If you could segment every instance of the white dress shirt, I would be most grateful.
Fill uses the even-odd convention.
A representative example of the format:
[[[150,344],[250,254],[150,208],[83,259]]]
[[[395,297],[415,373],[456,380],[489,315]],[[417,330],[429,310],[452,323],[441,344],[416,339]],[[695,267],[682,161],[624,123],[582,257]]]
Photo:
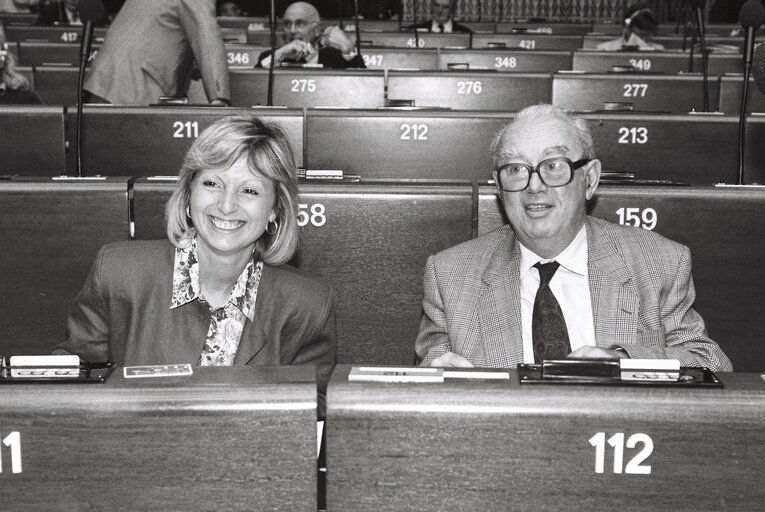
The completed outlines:
[[[568,331],[572,351],[583,346],[595,346],[595,335],[587,266],[587,236],[584,224],[574,239],[562,252],[552,259],[543,259],[521,244],[520,278],[521,296],[521,311],[524,363],[534,364],[534,357],[532,339],[532,316],[535,297],[540,281],[538,270],[533,266],[539,262],[557,261],[560,265],[549,285],[561,307]]]
[[[451,33],[453,30],[453,24],[450,18],[447,22],[443,23],[443,33]],[[432,20],[431,28],[431,32],[437,33],[441,32],[439,28],[439,24],[434,20]]]

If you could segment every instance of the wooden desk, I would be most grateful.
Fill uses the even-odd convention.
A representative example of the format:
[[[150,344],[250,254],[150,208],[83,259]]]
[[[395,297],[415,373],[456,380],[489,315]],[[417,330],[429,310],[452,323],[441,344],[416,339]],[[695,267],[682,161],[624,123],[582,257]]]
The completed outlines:
[[[688,246],[693,260],[692,272],[697,294],[695,308],[704,318],[710,337],[718,342],[733,363],[734,371],[752,372],[765,370],[765,323],[761,322],[765,299],[765,266],[761,264],[765,249],[765,226],[759,219],[765,218],[765,189],[720,188],[711,186],[651,186],[601,185],[588,206],[590,214],[617,223],[642,226]],[[478,208],[478,235],[506,223],[494,185],[479,187]]]
[[[0,434],[3,438],[17,432],[22,464],[20,473],[12,472],[10,448],[2,444],[3,465],[0,474],[0,499],[13,510],[49,510],[53,507],[68,510],[141,510],[145,511],[192,510],[316,510],[316,388],[314,367],[194,367],[192,376],[132,379],[123,379],[122,368],[117,368],[105,384],[20,384],[3,386],[0,403],[3,413]]]
[[[0,152],[2,159],[0,166],[0,174],[12,174],[57,176],[65,173],[64,157],[65,153],[64,118],[64,110],[62,106],[24,105],[3,105],[0,111]]]
[[[581,71],[597,73],[606,73],[611,71],[614,66],[632,66],[636,71],[673,74],[690,71],[689,52],[664,52],[648,51],[626,52],[611,52],[587,50],[573,51],[573,61],[571,69]],[[743,72],[743,63],[742,56],[738,54],[710,54],[708,61],[708,72],[710,76]],[[693,70],[701,73],[702,65],[700,54],[694,53]]]
[[[473,69],[491,69],[506,72],[552,73],[562,70],[572,69],[572,51],[529,50],[514,48],[502,48],[496,49],[488,48],[468,50],[464,49],[447,49],[439,48],[438,69],[446,70],[456,66],[460,69],[466,67]]]
[[[342,512],[418,510],[545,511],[658,511],[691,509],[695,511],[759,511],[765,498],[763,458],[765,454],[765,383],[758,374],[721,374],[726,389],[684,389],[546,385],[520,385],[514,369],[508,381],[447,379],[442,383],[397,383],[347,382],[349,367],[337,367],[329,384],[327,419],[327,510]],[[597,460],[603,464],[602,473],[597,472]],[[622,461],[615,460],[616,451],[622,453]],[[597,443],[603,451],[598,457]]]

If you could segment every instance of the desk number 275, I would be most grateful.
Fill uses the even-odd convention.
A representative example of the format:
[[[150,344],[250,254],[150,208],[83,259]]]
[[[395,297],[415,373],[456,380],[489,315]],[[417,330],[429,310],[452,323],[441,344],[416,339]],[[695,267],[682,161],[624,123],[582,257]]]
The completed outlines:
[[[605,473],[606,443],[613,449],[613,473],[620,474],[651,474],[651,466],[642,463],[651,455],[653,449],[653,441],[649,435],[642,433],[636,433],[628,437],[625,444],[625,433],[616,433],[606,440],[605,432],[599,432],[590,438],[589,442],[595,449],[595,473]],[[624,466],[624,448],[633,449],[638,448],[639,444],[643,447]]]
[[[11,467],[12,473],[22,473],[21,446],[21,442],[20,433],[17,431],[13,431],[2,440],[2,444],[11,448]],[[0,474],[3,472],[2,457],[0,456]],[[3,454],[0,450],[0,455]]]

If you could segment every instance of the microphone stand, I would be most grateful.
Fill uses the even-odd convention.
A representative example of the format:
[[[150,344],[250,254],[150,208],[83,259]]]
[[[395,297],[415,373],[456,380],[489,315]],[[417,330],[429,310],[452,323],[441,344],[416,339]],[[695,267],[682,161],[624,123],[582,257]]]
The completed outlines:
[[[708,57],[705,44],[705,35],[704,22],[702,10],[700,7],[694,8],[698,34],[701,46],[703,80],[704,112],[709,112],[709,90],[708,67]]]
[[[275,10],[275,0],[270,0],[270,10],[269,14],[270,34],[271,56],[269,67],[267,90],[267,106],[273,106],[273,94],[274,72],[276,41]]]
[[[744,72],[739,119],[738,135],[739,141],[738,156],[739,164],[737,185],[744,185],[745,144],[746,134],[746,120],[748,97],[748,89],[751,70],[751,59],[745,59],[744,64]],[[745,30],[754,32],[753,27],[747,27]],[[751,40],[753,41],[754,37],[753,34]],[[750,53],[748,49],[744,51]]]
[[[84,177],[82,157],[82,125],[83,109],[85,69],[90,51],[93,34],[94,23],[90,20],[85,20],[83,27],[83,33],[80,52],[79,70],[78,77],[78,92],[76,122],[76,151],[77,177]]]
[[[359,11],[358,4],[358,0],[354,0],[354,16],[355,24],[356,46],[357,57],[359,60],[359,62],[363,62],[363,59],[361,55],[361,47],[360,26]]]

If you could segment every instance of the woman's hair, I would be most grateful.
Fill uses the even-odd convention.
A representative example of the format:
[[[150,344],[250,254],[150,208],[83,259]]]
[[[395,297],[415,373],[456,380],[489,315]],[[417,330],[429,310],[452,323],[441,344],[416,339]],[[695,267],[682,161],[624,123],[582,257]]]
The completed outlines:
[[[0,70],[0,83],[4,83],[7,88],[23,90],[28,89],[29,85],[27,78],[16,70],[16,63],[14,54],[8,50],[5,63]],[[2,23],[0,23],[0,45],[6,44],[6,35]]]
[[[532,120],[543,118],[551,118],[562,122],[568,129],[581,148],[582,154],[581,158],[594,159],[595,155],[594,143],[586,121],[570,114],[558,107],[550,104],[538,104],[524,108],[508,123],[496,133],[491,143],[490,151],[496,167],[503,158],[502,138],[505,134],[514,130],[517,123],[524,120]]]
[[[292,149],[286,135],[278,125],[264,122],[252,114],[226,116],[219,119],[201,133],[187,153],[179,173],[177,185],[166,206],[167,235],[171,242],[179,248],[187,247],[195,233],[192,222],[187,213],[190,202],[192,184],[199,173],[206,170],[229,168],[242,157],[246,157],[250,171],[257,172],[273,182],[275,193],[275,222],[279,225],[273,236],[265,232],[255,244],[254,257],[272,265],[277,265],[288,262],[297,251],[300,235],[297,219],[297,173]]]
[[[658,27],[658,23],[654,12],[649,8],[647,4],[636,4],[627,9],[625,14],[624,25],[632,30],[637,29],[644,32],[655,34]]]

